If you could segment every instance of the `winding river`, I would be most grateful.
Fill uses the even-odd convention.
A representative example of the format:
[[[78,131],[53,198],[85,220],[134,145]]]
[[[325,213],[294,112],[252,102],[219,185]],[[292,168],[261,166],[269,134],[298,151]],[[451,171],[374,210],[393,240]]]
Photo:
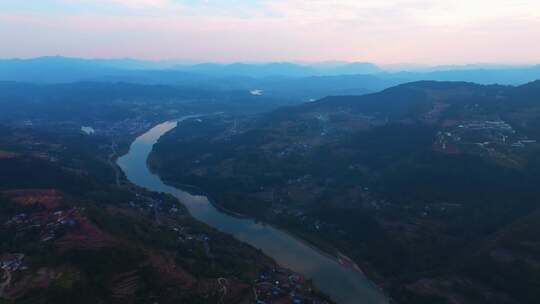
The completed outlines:
[[[187,116],[178,120],[161,123],[137,138],[132,144],[128,153],[124,156],[119,158],[117,162],[126,175],[129,181],[141,187],[154,191],[168,193],[178,198],[180,202],[184,204],[195,218],[212,226],[223,232],[231,234],[240,240],[260,249],[275,260],[281,265],[311,278],[316,286],[339,304],[378,304],[389,303],[381,291],[359,271],[341,264],[334,258],[323,253],[283,231],[264,224],[258,223],[251,219],[239,218],[224,213],[215,208],[205,196],[191,194],[185,190],[180,189],[164,184],[158,176],[150,172],[147,166],[147,159],[152,150],[153,146],[162,135],[174,128],[183,121],[195,116]]]

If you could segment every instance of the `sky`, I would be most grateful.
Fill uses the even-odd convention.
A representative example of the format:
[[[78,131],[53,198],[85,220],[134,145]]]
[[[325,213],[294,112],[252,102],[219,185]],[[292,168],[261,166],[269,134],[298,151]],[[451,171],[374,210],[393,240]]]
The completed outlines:
[[[380,64],[414,63],[419,64],[511,63],[516,64],[540,63],[540,0],[277,0],[8,0],[0,0],[0,58],[24,58],[51,55],[91,58],[134,58],[158,60],[169,59],[222,62],[285,61],[322,61],[335,60],[372,62]]]

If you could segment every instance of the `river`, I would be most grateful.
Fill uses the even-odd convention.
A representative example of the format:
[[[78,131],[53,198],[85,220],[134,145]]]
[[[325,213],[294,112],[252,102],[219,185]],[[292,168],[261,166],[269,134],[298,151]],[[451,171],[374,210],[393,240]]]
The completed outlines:
[[[176,127],[183,121],[195,116],[187,116],[178,120],[161,123],[137,138],[132,144],[127,154],[119,158],[117,162],[130,182],[152,191],[168,193],[178,198],[180,202],[186,206],[191,214],[197,219],[223,232],[228,233],[240,240],[260,249],[281,265],[304,275],[313,280],[315,286],[339,304],[378,304],[389,303],[381,291],[359,271],[341,264],[334,258],[323,253],[302,241],[281,230],[268,225],[256,222],[252,219],[240,218],[222,212],[215,208],[205,196],[192,194],[184,190],[164,184],[158,176],[150,172],[147,165],[147,160],[153,146],[162,135]]]

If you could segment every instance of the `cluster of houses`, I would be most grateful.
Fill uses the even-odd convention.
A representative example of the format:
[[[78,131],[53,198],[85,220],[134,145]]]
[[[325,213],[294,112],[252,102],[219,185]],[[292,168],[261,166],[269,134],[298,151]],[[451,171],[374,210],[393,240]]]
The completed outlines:
[[[205,254],[209,259],[214,257],[211,252],[210,241],[210,237],[203,233],[191,234],[186,228],[182,226],[179,226],[170,228],[177,234],[177,240],[182,243],[187,243],[191,242],[200,244]]]
[[[284,158],[282,157],[287,157],[293,155],[304,155],[308,153],[312,148],[310,145],[303,143],[293,143],[277,153],[278,156]]]
[[[0,256],[0,268],[5,271],[12,272],[20,270],[25,270],[26,268],[27,267],[23,265],[23,262],[25,255],[21,253],[5,253]]]
[[[445,131],[439,131],[434,146],[435,149],[447,153],[458,153],[464,149],[473,151],[475,148],[481,151],[492,149],[494,145],[501,147],[523,148],[531,144],[535,144],[537,140],[531,140],[518,136],[512,126],[506,122],[501,120],[495,120],[491,121],[469,122],[458,125],[456,129]]]
[[[451,137],[456,141],[462,141],[466,143],[491,143],[506,144],[510,143],[516,132],[509,124],[501,120],[496,120],[494,121],[470,122],[459,125],[457,129],[446,135]]]
[[[5,253],[0,256],[0,300],[4,295],[5,291],[11,284],[13,273],[20,270],[26,270],[28,266],[24,266],[23,261],[25,255],[21,253]]]
[[[141,117],[134,118],[128,119],[112,123],[108,121],[101,120],[97,120],[92,122],[92,127],[83,127],[86,129],[81,129],[81,131],[89,135],[97,133],[108,136],[116,136],[127,133],[132,134],[137,134],[151,127],[152,122],[148,121]]]
[[[87,125],[83,122],[76,120],[56,121],[52,122],[44,119],[26,120],[17,121],[14,125],[25,128],[34,128],[51,126],[60,127],[67,129],[77,130],[86,135],[91,135],[98,134],[108,136],[120,136],[127,133],[132,134],[138,134],[145,130],[149,129],[154,124],[142,115],[136,117],[114,122],[97,119],[92,121],[92,125]],[[81,124],[85,124],[82,127]]]
[[[465,123],[458,126],[460,128],[471,130],[493,130],[504,131],[508,132],[515,133],[511,125],[501,120],[497,120],[493,121],[473,122],[471,122]]]
[[[131,201],[128,203],[130,207],[138,209],[150,209],[154,210],[160,207],[163,202],[163,200],[149,196],[138,193],[136,195],[136,199]]]
[[[328,302],[317,297],[310,285],[305,279],[304,277],[289,270],[279,267],[275,267],[261,272],[255,281],[253,286],[254,298],[256,304],[286,303],[301,304],[327,304]]]
[[[79,210],[76,208],[72,208],[68,210],[48,211],[31,214],[21,213],[16,215],[4,223],[4,227],[15,230],[15,236],[25,236],[26,234],[39,235],[39,242],[47,242],[57,238],[68,228],[75,226],[77,223],[75,217]]]
[[[163,211],[172,216],[176,216],[181,213],[181,210],[175,206],[165,207],[164,201],[160,199],[138,193],[136,195],[136,199],[129,202],[129,206],[140,211],[162,212]],[[187,243],[192,242],[200,244],[207,257],[212,258],[209,236],[203,233],[199,233],[195,234],[190,232],[187,228],[180,225],[174,225],[169,228],[177,235],[177,241],[181,243]]]

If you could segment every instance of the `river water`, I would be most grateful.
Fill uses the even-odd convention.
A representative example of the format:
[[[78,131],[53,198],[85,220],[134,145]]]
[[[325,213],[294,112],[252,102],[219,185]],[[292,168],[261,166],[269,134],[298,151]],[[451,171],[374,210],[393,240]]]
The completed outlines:
[[[132,144],[128,153],[116,161],[130,182],[152,191],[168,193],[178,198],[181,203],[186,206],[192,215],[197,219],[223,232],[228,233],[240,240],[260,249],[266,254],[276,260],[280,265],[302,274],[313,280],[316,287],[340,304],[387,304],[387,300],[380,290],[359,271],[342,265],[336,259],[325,254],[283,231],[250,219],[236,217],[220,211],[213,206],[205,196],[191,194],[185,190],[180,189],[164,184],[158,176],[150,172],[147,166],[147,160],[153,146],[161,136],[177,126],[181,127],[181,122],[194,116],[187,116],[178,120],[161,123],[137,138]]]

